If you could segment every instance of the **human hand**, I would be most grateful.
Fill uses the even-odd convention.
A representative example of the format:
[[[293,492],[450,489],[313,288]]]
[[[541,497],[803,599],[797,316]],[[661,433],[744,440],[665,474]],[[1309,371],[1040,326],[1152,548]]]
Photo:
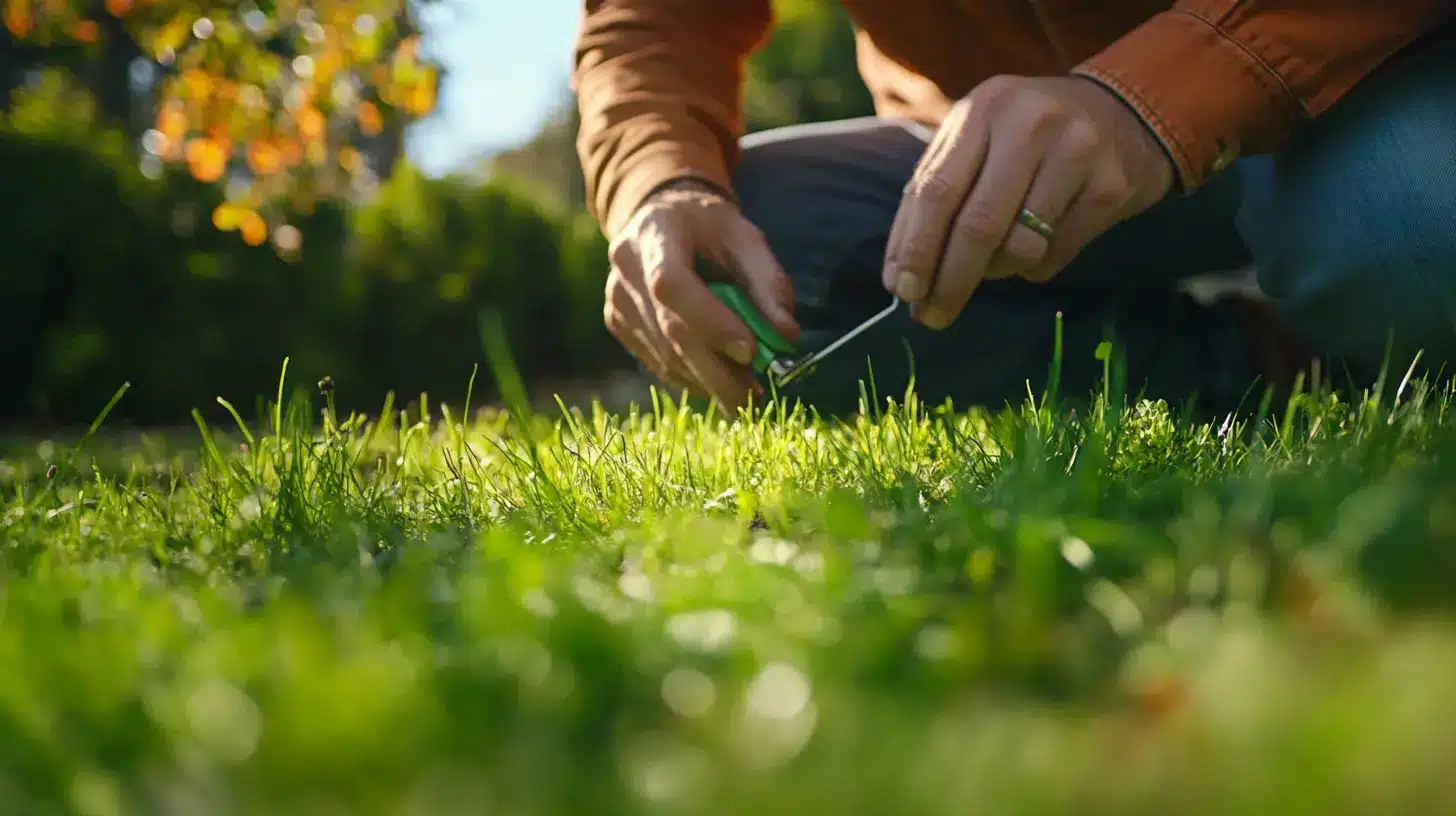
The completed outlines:
[[[730,416],[762,390],[748,367],[756,352],[756,340],[747,326],[710,291],[695,265],[699,257],[711,261],[728,274],[787,340],[796,340],[800,329],[792,316],[793,295],[791,282],[775,259],[762,233],[738,211],[736,205],[706,186],[687,183],[667,187],[650,197],[611,243],[604,318],[608,330],[661,381],[716,400]]]
[[[907,188],[889,238],[883,282],[887,289],[912,305],[912,314],[928,328],[945,329],[959,314],[981,280],[1017,276],[1043,283],[1058,274],[1088,243],[1114,225],[1154,205],[1171,189],[1175,170],[1150,129],[1118,97],[1092,81],[1080,78],[998,77],[983,83],[957,102],[932,141]],[[1044,223],[1019,221],[1023,208]]]

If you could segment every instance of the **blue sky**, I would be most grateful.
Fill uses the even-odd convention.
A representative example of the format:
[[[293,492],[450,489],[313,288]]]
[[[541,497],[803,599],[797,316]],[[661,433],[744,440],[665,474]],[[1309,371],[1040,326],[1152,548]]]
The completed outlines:
[[[428,55],[452,72],[440,89],[438,112],[416,126],[409,135],[407,149],[412,160],[426,173],[437,174],[466,166],[485,153],[517,144],[529,138],[567,94],[572,57],[571,52],[582,0],[422,0],[417,16]]]

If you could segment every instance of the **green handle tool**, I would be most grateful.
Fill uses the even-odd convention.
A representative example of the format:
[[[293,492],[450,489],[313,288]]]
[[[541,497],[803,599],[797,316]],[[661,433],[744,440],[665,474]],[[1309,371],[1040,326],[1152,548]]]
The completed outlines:
[[[744,322],[756,338],[756,353],[752,363],[754,369],[761,373],[767,372],[776,360],[783,356],[792,355],[796,349],[788,342],[742,290],[731,284],[719,282],[710,282],[709,289]]]
[[[893,313],[900,301],[894,297],[888,306],[821,350],[807,356],[795,357],[795,349],[777,330],[742,290],[731,284],[720,282],[709,282],[709,289],[744,322],[756,338],[756,352],[752,365],[755,370],[769,377],[776,386],[784,386],[807,374],[822,360],[860,334]]]

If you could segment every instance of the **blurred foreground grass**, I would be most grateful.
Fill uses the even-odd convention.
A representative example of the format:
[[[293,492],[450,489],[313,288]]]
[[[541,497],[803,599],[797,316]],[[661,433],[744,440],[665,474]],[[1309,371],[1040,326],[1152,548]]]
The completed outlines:
[[[394,411],[339,421],[304,398],[245,428],[200,428],[190,451],[172,445],[32,442],[0,463],[0,805],[5,814],[148,814],[785,813],[1436,813],[1456,809],[1456,629],[1456,425],[1448,416],[1453,394],[1410,383],[1358,403],[1306,396],[1277,417],[1194,426],[1157,404],[1034,406],[994,415],[929,410],[913,401],[836,426],[782,410],[733,425],[667,402],[623,415],[589,412],[413,422]]]

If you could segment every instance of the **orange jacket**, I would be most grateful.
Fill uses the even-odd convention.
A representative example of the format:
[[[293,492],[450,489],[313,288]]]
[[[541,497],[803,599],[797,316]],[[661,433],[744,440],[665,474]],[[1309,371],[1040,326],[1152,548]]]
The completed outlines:
[[[1141,114],[1174,158],[1182,190],[1195,190],[1239,154],[1279,149],[1298,119],[1319,115],[1386,59],[1454,13],[1450,0],[841,0],[857,27],[860,71],[880,114],[937,125],[952,102],[993,75],[1083,75],[1105,84]],[[610,236],[622,227],[649,191],[673,178],[694,176],[727,188],[743,128],[740,99],[744,64],[772,26],[771,0],[585,0],[573,79],[582,119],[578,143],[592,212]]]

